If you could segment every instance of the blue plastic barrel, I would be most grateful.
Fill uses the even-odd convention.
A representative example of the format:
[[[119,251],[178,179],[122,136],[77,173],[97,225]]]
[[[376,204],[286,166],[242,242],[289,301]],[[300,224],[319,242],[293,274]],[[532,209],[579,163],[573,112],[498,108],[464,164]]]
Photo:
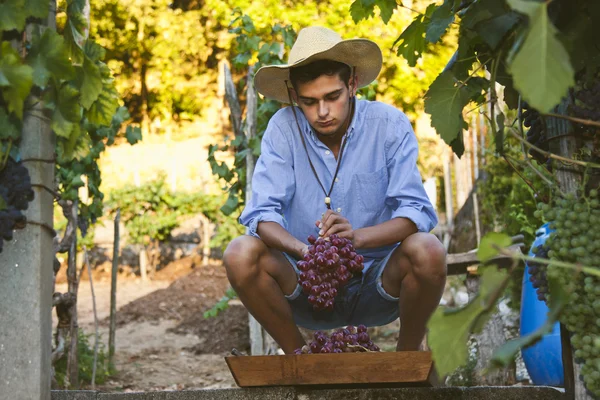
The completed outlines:
[[[563,370],[560,334],[560,326],[558,321],[554,326],[552,331],[535,344],[522,350],[522,354],[526,368],[533,383],[537,385],[564,386],[564,375]],[[529,267],[526,266],[523,278],[520,323],[520,333],[522,337],[538,329],[547,319],[548,308],[544,301],[538,300],[535,290],[530,280]],[[531,249],[543,245],[552,231],[546,223],[536,231],[536,237],[528,256],[534,256]]]

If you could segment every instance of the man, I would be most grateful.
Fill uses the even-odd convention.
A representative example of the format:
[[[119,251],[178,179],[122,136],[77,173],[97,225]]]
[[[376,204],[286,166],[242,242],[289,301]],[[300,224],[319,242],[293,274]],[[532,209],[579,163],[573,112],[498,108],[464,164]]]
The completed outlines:
[[[302,29],[291,51],[288,65],[261,67],[254,79],[257,90],[266,97],[298,105],[281,109],[271,119],[262,141],[262,152],[253,174],[252,197],[239,219],[247,228],[247,234],[232,241],[226,250],[223,259],[230,282],[249,311],[288,354],[305,344],[297,325],[312,329],[331,329],[346,325],[384,326],[399,317],[401,322],[397,350],[418,350],[425,334],[427,321],[439,303],[446,279],[446,255],[444,247],[435,236],[429,233],[437,223],[437,218],[424,190],[416,164],[418,149],[415,135],[406,116],[395,108],[381,103],[355,100],[357,89],[367,85],[377,77],[382,65],[382,53],[374,42],[364,39],[343,40],[336,32],[320,27]],[[364,274],[352,278],[336,298],[334,311],[314,312],[298,283],[296,263],[308,249],[307,240],[309,235],[328,237],[334,233],[351,240],[358,253],[364,256]]]

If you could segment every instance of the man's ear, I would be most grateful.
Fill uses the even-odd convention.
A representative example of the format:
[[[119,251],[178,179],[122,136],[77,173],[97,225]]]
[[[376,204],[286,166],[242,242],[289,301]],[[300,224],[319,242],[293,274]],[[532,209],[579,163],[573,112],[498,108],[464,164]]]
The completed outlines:
[[[352,97],[356,96],[357,90],[358,89],[357,86],[358,79],[356,75],[350,79],[349,84],[350,97]]]

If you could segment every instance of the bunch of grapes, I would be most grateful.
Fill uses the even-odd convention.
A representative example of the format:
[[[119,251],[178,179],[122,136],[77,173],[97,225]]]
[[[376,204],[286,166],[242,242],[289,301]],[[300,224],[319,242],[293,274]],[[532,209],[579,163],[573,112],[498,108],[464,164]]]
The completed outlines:
[[[549,148],[547,140],[544,122],[538,111],[532,108],[530,108],[528,104],[524,102],[522,106],[523,110],[522,115],[523,125],[528,128],[529,128],[526,134],[527,138],[527,141],[543,150],[548,151]],[[533,149],[529,149],[529,153],[538,163],[543,164],[547,162],[547,157],[541,153]]]
[[[560,317],[560,321],[573,333],[571,341],[575,350],[574,355],[577,361],[582,363],[582,375],[586,387],[596,395],[600,395],[600,278],[586,274],[574,269],[562,268],[552,264],[552,261],[563,261],[600,269],[600,199],[597,189],[592,189],[587,196],[577,197],[573,194],[555,198],[552,205],[540,203],[537,207],[546,221],[551,221],[550,227],[555,230],[544,243],[548,248],[548,257],[551,262],[547,268],[548,279],[556,280],[571,296]],[[548,295],[552,297],[552,291]]]
[[[528,262],[527,265],[530,276],[530,281],[536,290],[538,300],[547,301],[546,295],[548,294],[548,285],[546,273],[547,273],[547,269],[545,264],[534,262]],[[534,249],[534,257],[538,257],[546,259],[548,258],[548,254],[549,248],[543,245]]]
[[[304,293],[308,295],[308,301],[316,311],[326,310],[332,311],[334,307],[334,300],[338,293],[353,275],[362,272],[364,259],[362,255],[357,254],[350,240],[332,234],[328,240],[321,237],[317,239],[312,235],[308,237],[309,246],[303,260],[298,262],[299,273],[299,282]]]
[[[2,252],[3,246],[3,240],[8,241],[13,240],[13,230],[25,228],[26,223],[26,218],[20,211],[28,209],[28,204],[34,197],[34,193],[31,187],[31,180],[28,172],[21,162],[16,162],[9,157],[5,166],[0,172],[0,252]]]
[[[307,345],[295,350],[294,354],[336,353],[370,351],[380,351],[379,347],[373,343],[369,336],[365,325],[360,325],[356,327],[350,325],[345,328],[341,328],[335,331],[329,336],[325,332],[317,331],[314,334],[314,340]]]

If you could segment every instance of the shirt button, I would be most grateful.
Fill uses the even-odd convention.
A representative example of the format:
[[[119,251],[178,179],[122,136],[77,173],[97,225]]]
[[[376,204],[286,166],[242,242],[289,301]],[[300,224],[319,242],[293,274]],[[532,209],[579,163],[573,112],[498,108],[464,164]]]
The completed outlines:
[[[343,210],[341,208],[336,208],[338,209],[335,211],[340,212]]]
[[[335,180],[335,182],[339,182],[339,178],[336,177]]]
[[[325,154],[328,155],[330,154],[330,151],[325,151]]]

